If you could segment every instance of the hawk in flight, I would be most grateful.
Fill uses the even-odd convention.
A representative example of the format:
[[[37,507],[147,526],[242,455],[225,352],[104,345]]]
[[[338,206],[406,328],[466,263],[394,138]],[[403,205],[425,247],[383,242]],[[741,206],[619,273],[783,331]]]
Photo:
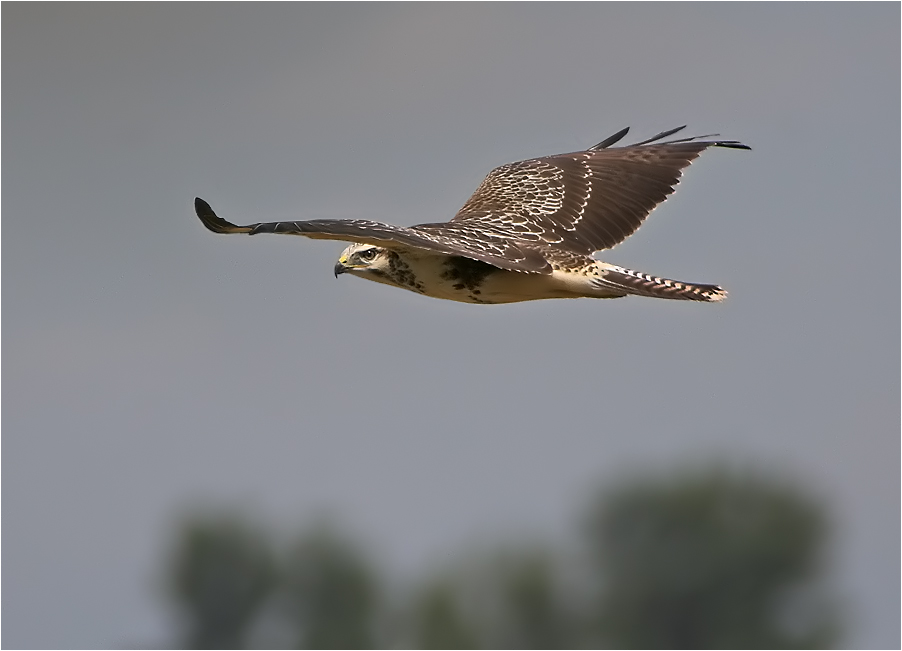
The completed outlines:
[[[407,228],[366,220],[321,220],[272,222],[237,226],[217,216],[205,200],[195,199],[196,214],[208,229],[217,233],[274,233],[353,242],[341,254],[334,268],[335,275],[347,273],[437,298],[472,303],[504,303],[551,298],[614,298],[629,295],[711,302],[723,301],[727,294],[721,287],[666,279],[596,260],[592,253],[614,247],[636,231],[649,213],[673,192],[684,169],[707,147],[751,149],[738,141],[708,140],[717,134],[662,141],[685,127],[678,127],[633,145],[611,148],[629,132],[626,128],[584,151],[542,157],[503,165],[491,171],[455,216],[448,222],[419,224]]]

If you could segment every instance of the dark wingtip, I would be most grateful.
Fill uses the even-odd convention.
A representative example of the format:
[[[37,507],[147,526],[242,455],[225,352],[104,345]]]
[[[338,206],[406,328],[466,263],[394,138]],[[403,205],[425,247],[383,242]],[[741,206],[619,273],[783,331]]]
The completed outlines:
[[[595,151],[607,148],[619,141],[629,132],[630,127],[626,127],[590,148],[589,151]]]
[[[686,143],[694,143],[708,146],[747,150],[752,150],[750,147],[738,141],[732,140],[703,140],[709,138],[717,138],[721,134],[714,133],[697,136],[693,136],[657,143],[663,145],[670,145]],[[659,141],[684,129],[685,125],[662,132],[646,140],[634,144],[633,146],[642,146]]]
[[[237,233],[246,233],[250,231],[250,228],[246,227],[237,226],[217,216],[208,203],[197,196],[194,201],[196,214],[206,228],[213,232],[222,234]]]
[[[687,125],[683,125],[678,127],[667,130],[659,133],[652,137],[640,142],[636,143],[631,146],[640,146],[644,145],[660,140],[676,133],[686,128]]]
[[[738,141],[718,141],[714,143],[714,147],[715,146],[723,148],[729,148],[734,149],[747,150],[751,151],[753,149],[751,147],[742,143]]]

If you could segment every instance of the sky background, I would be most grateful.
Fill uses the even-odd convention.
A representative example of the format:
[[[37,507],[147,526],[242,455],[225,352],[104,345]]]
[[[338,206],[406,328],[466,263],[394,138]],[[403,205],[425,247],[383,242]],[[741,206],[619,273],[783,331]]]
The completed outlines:
[[[900,8],[898,4],[230,5],[4,4],[2,10],[3,640],[4,647],[98,647],[167,643],[173,621],[161,596],[161,569],[177,516],[197,504],[240,506],[269,521],[296,525],[326,513],[372,543],[389,565],[413,573],[471,541],[518,531],[553,538],[568,530],[595,486],[637,473],[716,462],[788,476],[826,502],[834,519],[832,578],[847,609],[849,647],[897,647],[900,643],[900,293]],[[549,301],[487,307],[443,302],[331,272],[343,244],[284,237],[221,237],[206,231],[193,215],[192,198],[202,196],[225,218],[239,223],[310,218],[366,218],[406,225],[450,219],[490,169],[506,162],[585,148],[629,125],[631,142],[688,122],[690,135],[716,132],[751,145],[753,152],[709,150],[691,167],[677,193],[605,260],[651,273],[725,286],[731,297],[719,306],[645,299]]]

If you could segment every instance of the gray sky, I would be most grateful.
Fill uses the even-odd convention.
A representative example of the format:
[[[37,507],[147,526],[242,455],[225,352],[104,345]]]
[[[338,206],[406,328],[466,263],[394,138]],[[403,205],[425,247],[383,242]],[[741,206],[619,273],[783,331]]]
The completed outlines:
[[[413,571],[484,535],[524,530],[551,537],[569,529],[593,486],[631,473],[719,459],[736,466],[786,473],[829,502],[836,521],[834,580],[850,612],[849,646],[896,647],[900,644],[899,197],[899,4],[637,5],[160,5],[3,3],[3,643],[7,647],[90,647],[165,642],[171,619],[161,603],[159,572],[170,526],[182,510],[196,503],[242,505],[274,522],[301,523],[325,511],[377,545],[392,566]],[[677,194],[605,260],[652,273],[726,286],[731,297],[721,306],[633,298],[474,306],[438,301],[331,272],[342,244],[283,237],[218,237],[202,229],[191,203],[199,195],[234,222],[353,216],[405,224],[449,219],[492,167],[509,161],[584,148],[629,124],[633,141],[687,122],[693,135],[715,131],[753,146],[754,152],[708,150],[688,172]]]

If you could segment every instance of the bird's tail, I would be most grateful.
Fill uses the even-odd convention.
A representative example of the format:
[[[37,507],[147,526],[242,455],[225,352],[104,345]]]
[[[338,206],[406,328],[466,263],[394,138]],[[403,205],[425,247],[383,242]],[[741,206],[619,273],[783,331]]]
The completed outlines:
[[[690,283],[663,278],[605,263],[600,263],[601,274],[592,281],[601,289],[621,291],[628,294],[668,299],[701,301],[706,302],[720,302],[726,298],[727,292],[719,286],[715,285]]]

